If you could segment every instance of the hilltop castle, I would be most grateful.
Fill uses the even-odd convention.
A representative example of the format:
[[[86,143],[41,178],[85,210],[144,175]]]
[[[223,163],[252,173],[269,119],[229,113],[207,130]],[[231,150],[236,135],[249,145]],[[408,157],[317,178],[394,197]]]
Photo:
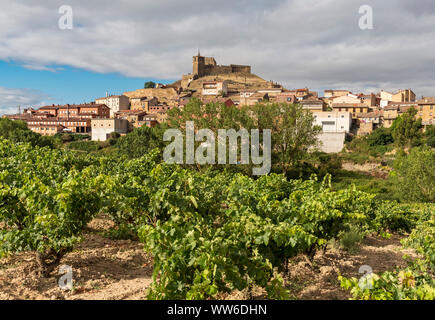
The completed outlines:
[[[199,78],[207,76],[228,74],[237,73],[244,73],[251,74],[251,66],[245,65],[236,65],[232,64],[227,66],[223,65],[217,65],[216,60],[212,57],[207,57],[201,56],[198,51],[198,55],[193,57],[193,70],[192,74],[187,75],[183,75],[182,80],[182,87],[186,89],[191,81]]]

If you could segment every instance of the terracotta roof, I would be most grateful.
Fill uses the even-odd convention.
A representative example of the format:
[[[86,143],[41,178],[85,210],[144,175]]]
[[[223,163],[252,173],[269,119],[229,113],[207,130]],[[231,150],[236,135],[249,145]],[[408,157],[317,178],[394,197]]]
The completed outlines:
[[[364,107],[368,108],[368,106],[366,104],[362,103],[353,104],[351,103],[336,103],[332,104],[333,109],[334,107],[338,108],[343,107]]]
[[[324,102],[320,99],[316,97],[310,97],[301,101],[300,102],[300,103],[307,102],[317,102],[322,103]]]
[[[359,118],[377,118],[382,116],[382,114],[377,112],[371,112],[367,113],[361,113],[356,116]]]
[[[124,113],[129,114],[138,114],[136,115],[146,114],[146,111],[140,110],[120,110],[114,113],[116,114],[120,114]]]

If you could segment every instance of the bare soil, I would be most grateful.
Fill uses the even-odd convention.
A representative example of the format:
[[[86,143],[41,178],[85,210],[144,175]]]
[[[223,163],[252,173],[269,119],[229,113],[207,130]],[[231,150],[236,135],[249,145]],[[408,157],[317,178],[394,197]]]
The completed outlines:
[[[153,262],[152,257],[145,253],[141,244],[130,240],[111,240],[102,236],[101,232],[111,227],[111,221],[103,217],[94,220],[89,226],[84,235],[84,239],[74,250],[63,258],[61,264],[71,266],[73,270],[73,291],[64,291],[58,287],[58,276],[54,272],[47,279],[38,275],[34,255],[30,253],[22,253],[6,259],[0,259],[0,299],[63,300],[129,300],[146,299],[146,291],[152,282],[152,274]],[[284,277],[292,298],[305,300],[316,299],[333,300],[350,298],[349,294],[340,288],[337,278],[339,274],[351,277],[362,277],[358,272],[361,266],[368,265],[377,273],[407,265],[402,256],[406,254],[413,256],[413,251],[403,250],[400,244],[401,236],[394,236],[388,240],[371,237],[367,238],[354,255],[336,248],[329,248],[325,254],[319,252],[311,263],[304,255],[290,260],[290,273]],[[219,299],[247,299],[247,292],[235,292],[230,295],[220,296]],[[255,288],[253,293],[254,299],[265,299],[265,293],[261,288]]]
[[[386,168],[381,166],[380,164],[375,162],[371,162],[363,164],[357,164],[350,162],[343,162],[342,165],[342,169],[349,171],[351,171],[363,173],[367,175],[382,179],[387,179],[387,178],[389,174],[389,169]]]

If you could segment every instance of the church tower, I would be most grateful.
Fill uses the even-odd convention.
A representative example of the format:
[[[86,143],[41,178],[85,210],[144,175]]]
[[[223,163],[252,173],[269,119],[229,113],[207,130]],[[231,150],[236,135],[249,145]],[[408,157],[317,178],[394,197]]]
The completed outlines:
[[[198,75],[196,76],[201,77],[204,75],[205,69],[205,58],[201,56],[199,51],[198,50],[198,55],[193,57],[193,75]]]

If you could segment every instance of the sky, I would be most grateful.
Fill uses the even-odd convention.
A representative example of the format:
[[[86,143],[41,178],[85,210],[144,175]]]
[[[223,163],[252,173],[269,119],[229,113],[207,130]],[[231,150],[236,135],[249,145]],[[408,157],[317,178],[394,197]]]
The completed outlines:
[[[144,82],[150,80],[167,83],[180,79],[181,75],[191,72],[192,57],[200,49],[202,55],[214,56],[219,64],[247,64],[252,66],[252,72],[267,80],[276,81],[288,89],[308,87],[322,95],[324,89],[348,89],[354,92],[375,92],[382,90],[394,91],[411,87],[418,96],[435,96],[435,0],[222,0],[218,1],[200,0],[119,0],[115,2],[99,0],[0,0],[0,114],[16,112],[18,104],[22,107],[56,104],[89,102],[108,93],[117,94],[143,87]],[[369,5],[373,10],[373,29],[361,29],[359,24],[362,14],[358,12],[362,5]],[[64,12],[58,12],[63,4],[72,8],[72,29],[61,29],[58,21],[65,22]]]

